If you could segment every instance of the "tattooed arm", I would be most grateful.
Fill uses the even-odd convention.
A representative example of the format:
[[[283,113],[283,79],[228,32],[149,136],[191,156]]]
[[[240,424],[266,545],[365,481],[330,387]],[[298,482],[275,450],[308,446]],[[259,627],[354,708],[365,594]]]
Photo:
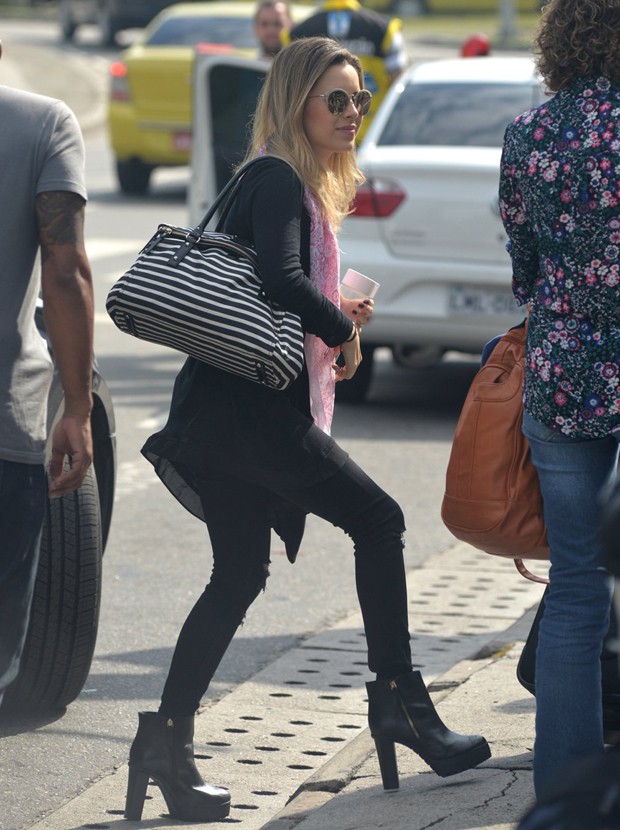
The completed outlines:
[[[65,399],[64,414],[53,431],[49,497],[61,496],[79,487],[92,460],[92,441],[90,423],[90,414],[92,407],[91,380],[93,349],[93,328],[94,306],[91,273],[84,246],[84,223],[85,201],[78,194],[67,191],[50,191],[37,195],[36,207],[41,251],[41,276],[45,318],[54,356],[61,378]],[[65,456],[70,457],[71,469],[63,472]]]

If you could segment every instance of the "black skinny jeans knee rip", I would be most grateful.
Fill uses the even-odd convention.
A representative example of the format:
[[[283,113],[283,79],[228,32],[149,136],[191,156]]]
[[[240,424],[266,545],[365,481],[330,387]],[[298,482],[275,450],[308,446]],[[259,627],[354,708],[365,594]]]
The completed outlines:
[[[164,691],[160,712],[166,715],[191,715],[196,711],[216,669],[251,603],[265,586],[271,537],[269,501],[270,493],[265,489],[224,475],[201,485],[201,497],[213,549],[214,563],[211,580],[189,615],[181,631]],[[369,669],[381,678],[397,676],[411,671],[411,658],[403,548],[404,518],[399,505],[349,459],[342,469],[328,479],[310,487],[284,491],[278,493],[309,513],[319,516],[345,531],[354,542],[356,586],[367,640]]]

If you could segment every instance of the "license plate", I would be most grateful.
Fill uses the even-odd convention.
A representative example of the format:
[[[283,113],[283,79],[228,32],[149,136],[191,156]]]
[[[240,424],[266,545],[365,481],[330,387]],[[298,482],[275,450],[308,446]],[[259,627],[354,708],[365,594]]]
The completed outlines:
[[[466,316],[484,316],[488,315],[499,316],[515,316],[518,307],[512,294],[508,292],[495,292],[486,290],[460,286],[456,286],[450,289],[448,306],[451,313]]]
[[[172,148],[177,151],[190,151],[192,144],[192,132],[177,132],[172,134]]]

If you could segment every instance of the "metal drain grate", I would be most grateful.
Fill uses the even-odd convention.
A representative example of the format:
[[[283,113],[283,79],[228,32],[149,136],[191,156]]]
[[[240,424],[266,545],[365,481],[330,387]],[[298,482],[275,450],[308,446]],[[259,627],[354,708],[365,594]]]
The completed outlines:
[[[365,681],[371,678],[366,665],[366,648],[360,614],[352,614],[329,630],[307,639],[197,717],[195,743],[197,763],[207,782],[231,788],[232,802],[230,818],[216,824],[235,824],[246,830],[259,830],[285,806],[291,795],[367,726]],[[409,573],[408,578],[412,650],[415,664],[422,670],[427,683],[501,636],[508,626],[541,599],[543,587],[520,578],[511,562],[479,553],[463,544],[428,559],[427,566]],[[159,791],[152,788],[142,816],[153,830],[170,826],[168,820],[157,821],[166,808]],[[94,786],[111,786],[109,777]]]

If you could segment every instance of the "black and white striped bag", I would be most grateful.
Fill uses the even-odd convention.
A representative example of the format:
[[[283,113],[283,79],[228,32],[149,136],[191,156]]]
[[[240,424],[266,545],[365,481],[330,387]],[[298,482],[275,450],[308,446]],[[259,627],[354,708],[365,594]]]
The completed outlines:
[[[173,348],[218,368],[278,390],[284,390],[299,374],[303,366],[303,334],[299,317],[270,302],[264,292],[255,252],[251,247],[233,235],[204,230],[220,206],[228,196],[220,222],[231,204],[242,177],[250,165],[263,160],[257,158],[239,170],[218,196],[200,224],[194,230],[162,224],[130,268],[114,285],[108,294],[106,306],[109,315],[120,330],[141,339]]]

